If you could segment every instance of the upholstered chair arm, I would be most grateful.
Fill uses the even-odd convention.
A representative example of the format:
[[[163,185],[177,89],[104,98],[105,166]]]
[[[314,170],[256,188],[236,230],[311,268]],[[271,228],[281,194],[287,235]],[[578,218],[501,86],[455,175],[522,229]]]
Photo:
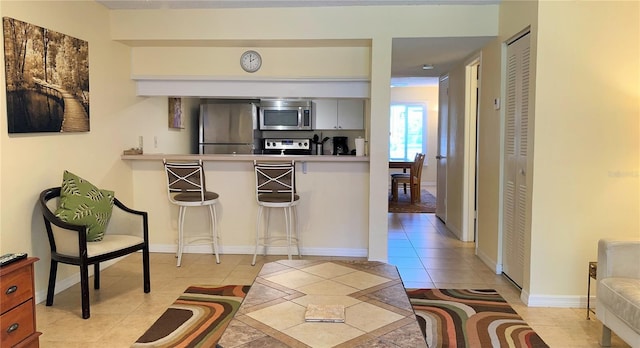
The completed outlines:
[[[114,200],[114,205],[111,218],[105,232],[105,236],[107,234],[130,235],[142,238],[146,241],[148,241],[148,213],[146,212],[135,210],[128,207],[115,197]]]
[[[76,257],[84,250],[86,253],[86,241],[87,227],[85,226],[71,224],[62,220],[55,216],[54,212],[56,211],[60,187],[47,189],[41,193],[40,198],[41,208],[46,229],[49,236],[49,241],[52,252],[56,252],[62,256],[66,255]]]
[[[43,215],[45,223],[49,223],[54,225],[62,229],[71,230],[76,232],[74,233],[78,233],[82,232],[86,234],[87,226],[76,225],[66,222],[58,218],[52,211],[55,211],[56,207],[55,199],[48,202],[48,210],[45,206],[42,210]]]
[[[631,278],[640,279],[640,241],[619,241],[608,239],[600,239],[598,245],[598,256],[597,279],[600,280],[606,278],[612,277]]]

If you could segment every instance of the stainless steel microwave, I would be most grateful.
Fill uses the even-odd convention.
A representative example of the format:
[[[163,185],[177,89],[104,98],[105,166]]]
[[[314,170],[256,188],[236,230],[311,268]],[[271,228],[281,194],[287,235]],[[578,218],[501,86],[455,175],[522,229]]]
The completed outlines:
[[[259,110],[259,126],[260,130],[312,130],[312,102],[309,100],[261,100]]]

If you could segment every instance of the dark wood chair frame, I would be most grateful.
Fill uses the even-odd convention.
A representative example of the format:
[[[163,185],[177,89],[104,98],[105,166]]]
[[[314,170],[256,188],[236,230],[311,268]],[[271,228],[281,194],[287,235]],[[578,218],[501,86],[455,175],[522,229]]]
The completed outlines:
[[[70,224],[57,218],[47,205],[47,201],[60,196],[61,187],[53,187],[42,192],[39,199],[51,250],[51,261],[46,303],[50,307],[53,303],[58,263],[80,266],[80,273],[82,312],[83,319],[89,319],[90,311],[88,269],[89,265],[94,265],[94,289],[100,289],[100,263],[106,261],[127,255],[142,250],[143,262],[143,285],[145,293],[150,293],[149,243],[148,234],[148,213],[129,208],[116,198],[114,198],[114,209],[118,208],[128,213],[142,216],[143,232],[143,242],[129,247],[88,258],[86,233],[87,227],[83,226]],[[51,223],[63,229],[76,231],[78,238],[79,256],[72,256],[58,253]]]

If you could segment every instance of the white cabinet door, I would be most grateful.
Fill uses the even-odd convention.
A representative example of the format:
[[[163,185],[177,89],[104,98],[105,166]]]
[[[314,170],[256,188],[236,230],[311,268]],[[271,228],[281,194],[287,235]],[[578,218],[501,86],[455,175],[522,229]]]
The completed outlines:
[[[364,101],[360,99],[338,99],[337,106],[337,125],[338,129],[347,130],[360,130],[364,129]]]
[[[319,99],[313,101],[314,129],[322,130],[325,129],[336,129],[337,125],[337,99]]]
[[[322,130],[360,130],[364,129],[364,101],[361,99],[319,99],[313,101],[315,125],[313,129]]]

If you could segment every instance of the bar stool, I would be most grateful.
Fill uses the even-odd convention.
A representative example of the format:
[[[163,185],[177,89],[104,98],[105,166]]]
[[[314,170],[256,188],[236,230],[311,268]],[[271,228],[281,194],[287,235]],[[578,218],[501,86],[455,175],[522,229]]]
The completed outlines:
[[[295,183],[295,164],[293,160],[289,162],[258,162],[254,160],[254,166],[256,178],[256,197],[258,206],[258,210],[256,228],[256,244],[252,264],[255,265],[259,246],[264,246],[264,256],[267,252],[267,247],[272,245],[276,242],[284,240],[287,246],[289,260],[293,259],[291,249],[293,245],[297,250],[297,255],[301,256],[299,245],[299,238],[297,228],[297,214],[296,207],[299,202],[299,195],[296,194]],[[269,231],[270,212],[272,208],[278,208],[283,210],[285,221],[285,235],[278,235],[272,236]],[[263,212],[266,207],[266,213],[263,220]],[[263,222],[262,235],[260,226]]]
[[[167,180],[168,193],[169,201],[179,207],[178,224],[178,230],[177,267],[181,266],[182,255],[185,242],[184,228],[183,228],[187,207],[208,206],[210,218],[211,235],[207,236],[193,236],[188,239],[190,244],[211,244],[216,258],[216,263],[220,263],[218,249],[218,239],[216,206],[219,196],[217,193],[206,190],[205,180],[202,160],[194,161],[169,162],[165,159],[163,159]]]

